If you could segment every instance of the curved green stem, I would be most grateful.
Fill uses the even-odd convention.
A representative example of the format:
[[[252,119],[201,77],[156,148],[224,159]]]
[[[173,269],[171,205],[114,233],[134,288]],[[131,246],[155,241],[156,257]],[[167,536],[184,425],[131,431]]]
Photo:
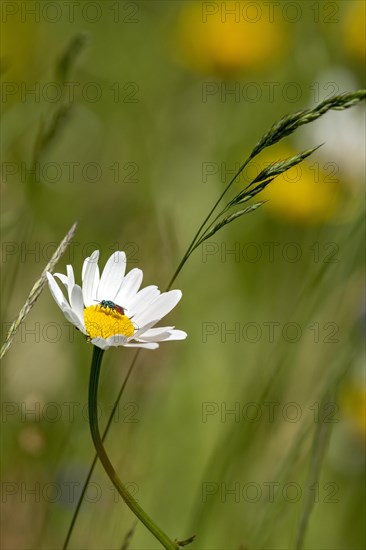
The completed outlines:
[[[70,525],[63,545],[62,550],[66,550],[68,546],[84,497],[90,480],[94,471],[94,469],[98,459],[98,455],[95,454],[82,488]],[[112,410],[102,436],[103,444],[105,440],[119,404],[126,385],[128,381],[141,350],[140,347],[135,354],[123,382],[113,406]]]
[[[89,399],[88,403],[89,413],[89,422],[92,437],[97,454],[105,470],[113,484],[127,505],[137,517],[164,547],[168,550],[179,550],[179,544],[171,540],[153,521],[145,512],[128,490],[118,476],[112,465],[106,452],[99,432],[97,402],[98,387],[101,365],[104,352],[103,350],[95,346],[93,354],[89,386]]]

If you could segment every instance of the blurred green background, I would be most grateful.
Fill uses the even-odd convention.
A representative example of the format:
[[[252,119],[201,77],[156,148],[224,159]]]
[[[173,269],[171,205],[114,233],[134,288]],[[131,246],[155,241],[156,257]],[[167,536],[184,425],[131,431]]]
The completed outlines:
[[[143,507],[173,539],[198,535],[191,549],[364,549],[365,407],[363,337],[365,324],[364,289],[364,112],[361,106],[342,112],[332,112],[262,154],[236,183],[236,192],[264,165],[324,142],[323,147],[299,167],[272,184],[265,207],[225,228],[192,256],[173,287],[183,289],[183,300],[167,320],[189,334],[185,342],[163,344],[157,352],[142,352],[127,387],[106,444],[113,463]],[[284,114],[310,107],[333,94],[363,88],[365,3],[361,1],[307,2],[205,2],[173,1],[20,2],[2,1],[2,332],[3,338],[55,248],[75,220],[80,221],[76,237],[56,270],[63,272],[71,262],[79,280],[83,259],[98,247],[103,264],[114,250],[126,250],[130,266],[144,270],[144,283],[165,287],[197,228],[235,170],[266,130]],[[46,288],[18,333],[2,368],[2,549],[61,549],[93,452],[86,414],[88,378],[92,348],[66,321]],[[135,519],[117,496],[99,465],[73,532],[70,549],[120,548]],[[101,420],[103,427],[135,351],[119,348],[105,354],[100,391]],[[130,549],[151,549],[160,547],[142,525],[138,525],[130,543]]]

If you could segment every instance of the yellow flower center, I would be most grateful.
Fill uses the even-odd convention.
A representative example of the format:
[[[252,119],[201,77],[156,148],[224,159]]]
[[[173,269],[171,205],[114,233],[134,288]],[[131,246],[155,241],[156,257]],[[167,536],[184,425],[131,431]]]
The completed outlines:
[[[135,330],[132,321],[126,316],[110,308],[97,305],[84,308],[84,322],[88,334],[91,339],[98,338],[108,339],[110,336],[121,335],[128,337],[132,336]]]

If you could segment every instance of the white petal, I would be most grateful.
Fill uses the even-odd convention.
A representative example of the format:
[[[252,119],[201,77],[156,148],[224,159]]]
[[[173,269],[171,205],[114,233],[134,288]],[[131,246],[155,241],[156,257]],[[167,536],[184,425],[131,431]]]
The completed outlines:
[[[70,301],[71,307],[73,311],[77,316],[81,324],[84,326],[84,312],[83,314],[84,308],[82,290],[80,286],[78,285],[74,285],[72,290],[71,292]]]
[[[102,338],[96,338],[91,340],[91,343],[96,346],[103,350],[108,350],[109,348],[108,341]]]
[[[65,275],[60,273],[56,273],[55,272],[54,277],[56,277],[63,283],[67,290],[68,286],[68,279],[67,275]]]
[[[75,280],[74,273],[72,265],[69,264],[66,266],[67,270],[67,276],[69,281],[69,285],[72,286],[75,284]]]
[[[173,290],[168,292],[161,294],[151,305],[134,317],[134,321],[138,326],[142,326],[147,323],[154,319],[160,320],[172,310],[178,303],[182,296],[182,292],[179,290]]]
[[[62,292],[51,273],[47,272],[47,277],[50,290],[52,295],[59,307],[63,310],[64,308],[69,307],[69,305]]]
[[[89,257],[85,258],[85,259],[83,263],[82,270],[82,281],[84,280],[86,269],[88,265],[88,263],[90,259],[90,257]]]
[[[128,339],[126,336],[122,335],[112,335],[114,336],[110,336],[107,340],[108,345],[112,347],[120,346],[124,346],[127,343]]]
[[[148,349],[157,349],[159,346],[159,344],[155,343],[127,343],[123,345],[125,346],[123,347],[136,347]]]
[[[140,342],[147,342],[162,341],[168,338],[170,333],[168,332],[161,332],[161,333],[150,337],[148,336],[145,337],[145,333],[140,336],[135,338]]]
[[[159,321],[160,320],[153,320],[141,327],[136,327],[136,331],[132,337],[130,339],[132,340],[138,337],[143,334]]]
[[[176,329],[171,331],[169,337],[166,339],[164,340],[170,340],[168,341],[174,340],[178,341],[180,340],[184,340],[187,338],[187,334],[186,332],[181,330]]]
[[[74,273],[73,269],[71,265],[67,265],[67,270],[68,286],[67,284],[68,290],[69,300],[71,304],[71,295],[73,288],[75,284],[75,280]]]
[[[67,275],[66,275],[59,273],[55,273],[55,277],[56,277],[61,280],[61,281],[64,285],[68,291],[68,295],[70,303],[71,303],[71,293],[75,283],[74,271],[71,265],[67,265]]]
[[[98,265],[99,251],[94,251],[92,255],[85,261],[86,265],[84,274],[82,290],[84,303],[87,307],[91,305],[95,305],[96,299],[96,293],[97,287],[99,280],[99,274]]]
[[[182,340],[186,339],[187,335],[184,331],[178,330],[172,330],[153,335],[149,335],[149,333],[155,330],[160,330],[158,329],[152,329],[148,331],[140,336],[139,339],[144,342],[154,341],[158,342],[176,340]]]
[[[126,275],[118,292],[114,300],[117,304],[122,306],[122,307],[126,308],[127,314],[130,315],[127,305],[128,301],[133,299],[140,287],[142,282],[143,276],[143,271],[137,268],[134,268]]]
[[[160,296],[160,292],[157,286],[152,285],[146,287],[139,291],[131,301],[131,303],[128,298],[126,302],[126,307],[128,311],[129,316],[131,317],[137,314],[141,311],[146,309],[150,304]]]
[[[62,310],[66,319],[84,333],[86,332],[85,329],[84,324],[82,323],[77,315],[71,308],[68,307]]]
[[[84,280],[86,269],[90,261],[90,256],[86,258],[85,259],[83,263],[82,272],[82,281]],[[92,253],[92,256],[97,253],[99,258],[99,252],[100,251],[96,250]]]
[[[144,336],[151,337],[158,336],[163,333],[168,333],[174,329],[176,327],[172,326],[168,326],[170,327],[160,327],[148,329],[144,332]]]
[[[121,251],[117,251],[110,256],[104,268],[98,288],[97,299],[100,300],[110,300],[115,301],[116,295],[120,288],[123,281],[126,265],[126,257],[125,253]]]

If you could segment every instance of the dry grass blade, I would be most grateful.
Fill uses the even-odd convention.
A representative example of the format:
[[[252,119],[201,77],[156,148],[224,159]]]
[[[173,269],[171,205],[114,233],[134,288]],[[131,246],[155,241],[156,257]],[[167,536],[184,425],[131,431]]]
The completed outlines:
[[[20,325],[24,320],[40,295],[47,281],[46,272],[52,272],[69,245],[75,234],[78,223],[76,221],[70,229],[60,244],[52,257],[44,269],[40,277],[34,285],[30,292],[28,297],[24,305],[20,311],[17,317],[13,322],[8,332],[4,343],[1,348],[0,355],[0,359],[2,359],[9,349],[12,343],[14,337]]]
[[[87,33],[81,32],[73,36],[70,41],[67,47],[63,53],[56,67],[56,75],[63,83],[67,81],[71,70],[75,64],[77,58],[87,43]]]
[[[132,538],[136,529],[137,524],[137,520],[126,534],[123,541],[121,548],[121,550],[128,550],[129,547],[132,540]]]

